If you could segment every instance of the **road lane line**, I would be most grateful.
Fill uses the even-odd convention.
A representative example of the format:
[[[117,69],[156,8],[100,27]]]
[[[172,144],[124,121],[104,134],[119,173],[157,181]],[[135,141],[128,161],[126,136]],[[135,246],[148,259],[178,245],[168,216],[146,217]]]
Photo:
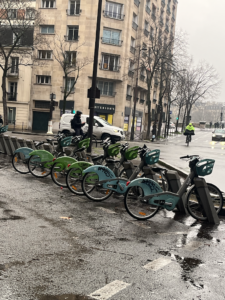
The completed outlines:
[[[151,262],[144,266],[144,268],[148,270],[157,271],[162,268],[171,263],[171,259],[169,258],[161,257]]]
[[[103,207],[99,207],[97,208],[103,211],[111,214],[115,214],[115,212],[109,209],[107,209]]]
[[[183,247],[183,249],[190,251],[193,251],[203,246],[204,244],[201,242],[196,241],[192,241],[190,242]]]
[[[114,281],[108,284],[102,288],[98,290],[97,290],[88,296],[94,298],[92,299],[102,300],[106,300],[108,299],[119,292],[131,285],[132,284],[130,284],[117,280]]]

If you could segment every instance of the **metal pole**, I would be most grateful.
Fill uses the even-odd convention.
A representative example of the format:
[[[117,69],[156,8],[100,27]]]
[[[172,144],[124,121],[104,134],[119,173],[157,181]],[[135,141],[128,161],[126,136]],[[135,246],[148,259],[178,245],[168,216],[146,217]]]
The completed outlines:
[[[134,100],[133,115],[132,125],[131,132],[130,140],[133,141],[134,139],[134,131],[135,119],[136,109],[136,105],[138,93],[138,75],[139,65],[140,55],[141,49],[139,48],[141,48],[139,45],[138,63],[137,66],[137,73],[136,84],[134,96]]]
[[[89,147],[87,150],[90,154],[92,151],[92,138],[93,130],[94,110],[95,103],[96,91],[97,72],[98,62],[99,47],[100,33],[101,18],[102,8],[102,0],[99,0],[98,5],[98,13],[97,18],[96,35],[95,45],[94,62],[93,70],[92,83],[92,93],[93,91],[92,97],[89,101],[89,107],[90,111],[89,116],[89,124],[88,135],[91,140]]]

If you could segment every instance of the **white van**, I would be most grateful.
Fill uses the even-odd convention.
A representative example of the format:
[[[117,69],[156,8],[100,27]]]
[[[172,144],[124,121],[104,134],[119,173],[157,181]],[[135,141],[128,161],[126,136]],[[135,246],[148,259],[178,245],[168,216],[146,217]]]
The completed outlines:
[[[93,133],[96,137],[97,139],[101,139],[103,140],[109,137],[113,139],[115,140],[113,141],[119,141],[125,139],[125,136],[123,131],[121,128],[113,126],[109,123],[100,117],[96,116],[94,116],[94,120]],[[59,123],[59,131],[63,132],[64,133],[74,132],[74,131],[71,127],[71,120],[73,119],[74,115],[75,114],[63,114]],[[89,120],[89,115],[81,115],[81,122],[85,122],[86,123],[84,127],[82,128],[85,134],[86,131],[87,133]]]

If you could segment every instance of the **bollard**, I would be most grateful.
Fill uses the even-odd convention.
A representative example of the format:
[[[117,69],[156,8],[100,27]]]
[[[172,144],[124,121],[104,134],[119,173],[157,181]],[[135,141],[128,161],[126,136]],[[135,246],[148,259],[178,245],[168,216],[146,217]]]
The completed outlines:
[[[48,130],[47,134],[53,134],[52,129],[52,120],[50,121],[48,121]]]
[[[199,196],[201,200],[201,203],[202,205],[208,220],[211,223],[218,225],[220,224],[220,221],[218,216],[216,212],[211,198],[209,192],[208,187],[204,178],[194,178],[194,182]]]
[[[27,147],[27,145],[24,139],[20,138],[17,139],[17,140],[20,147],[20,148],[25,147]]]
[[[181,186],[180,178],[177,172],[169,170],[169,171],[166,172],[166,177],[168,181],[171,193],[177,193],[179,190]],[[187,211],[185,205],[185,195],[183,195],[181,199],[179,201],[177,205],[178,210],[182,213],[187,214]]]
[[[11,140],[11,137],[7,135],[4,135],[4,140],[7,147],[6,146],[7,155],[11,155],[10,156],[14,154],[15,149],[13,144]]]
[[[28,148],[30,148],[34,150],[36,150],[34,143],[32,140],[26,140],[26,145],[27,143]]]
[[[0,134],[0,138],[1,152],[4,154],[8,154],[9,150],[8,151],[7,146],[4,139],[4,135],[2,134]]]
[[[13,136],[12,135],[11,140],[12,142],[15,150],[18,150],[16,149],[20,148],[20,146],[18,142],[17,137]]]

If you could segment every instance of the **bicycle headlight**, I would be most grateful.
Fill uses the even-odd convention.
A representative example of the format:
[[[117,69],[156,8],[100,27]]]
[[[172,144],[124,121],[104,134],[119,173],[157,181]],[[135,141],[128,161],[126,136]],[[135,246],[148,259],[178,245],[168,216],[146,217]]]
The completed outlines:
[[[118,130],[114,130],[115,133],[116,131],[116,133],[120,131]]]

